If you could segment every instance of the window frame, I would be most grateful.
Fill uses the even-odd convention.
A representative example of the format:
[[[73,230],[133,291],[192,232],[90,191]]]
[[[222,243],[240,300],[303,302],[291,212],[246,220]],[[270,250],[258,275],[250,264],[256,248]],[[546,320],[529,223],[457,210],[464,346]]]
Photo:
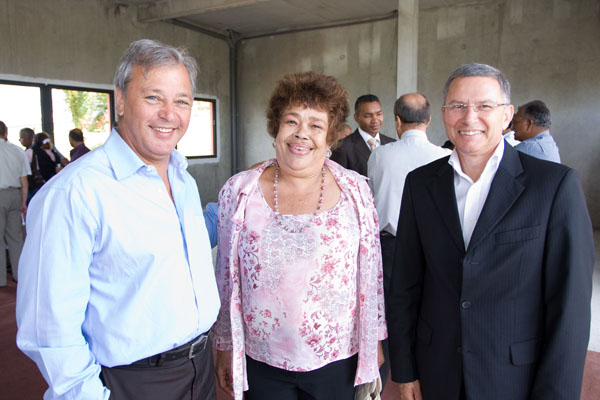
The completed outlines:
[[[90,92],[105,93],[109,95],[110,111],[110,127],[113,127],[116,120],[115,107],[115,97],[113,89],[106,89],[82,85],[72,85],[53,83],[39,83],[28,81],[9,80],[0,78],[0,84],[20,86],[37,87],[40,89],[40,102],[42,130],[48,133],[54,142],[54,125],[52,99],[52,89],[68,90],[85,91]]]
[[[64,82],[53,80],[40,80],[30,77],[23,77],[22,81],[20,76],[0,74],[0,84],[33,87],[37,87],[40,91],[40,100],[41,122],[42,130],[48,133],[54,142],[54,122],[51,89],[72,90],[105,93],[109,95],[110,109],[110,124],[111,130],[118,121],[116,113],[116,103],[115,90],[112,85],[105,85],[101,84],[93,86],[83,82]],[[219,160],[218,107],[218,99],[205,94],[201,95],[194,95],[194,100],[209,102],[212,104],[212,129],[213,151],[212,155],[187,156],[185,157],[194,163]]]
[[[213,150],[213,155],[184,156],[189,160],[205,160],[216,159],[218,158],[217,127],[217,103],[216,99],[206,97],[194,96],[193,100],[196,101],[210,102],[212,105],[212,128]]]

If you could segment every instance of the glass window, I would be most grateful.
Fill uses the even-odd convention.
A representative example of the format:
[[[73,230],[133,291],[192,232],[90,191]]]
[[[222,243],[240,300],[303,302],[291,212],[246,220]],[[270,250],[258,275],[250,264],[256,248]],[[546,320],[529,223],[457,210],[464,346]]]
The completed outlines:
[[[9,142],[18,143],[20,129],[27,127],[32,128],[36,133],[45,130],[50,134],[57,149],[67,158],[71,149],[67,133],[74,128],[80,128],[84,134],[86,146],[92,149],[102,145],[108,137],[112,128],[114,116],[113,101],[113,92],[109,90],[41,84],[30,82],[0,81],[0,120],[5,122],[9,130]],[[217,154],[216,123],[216,99],[194,98],[192,113],[187,132],[178,144],[177,148],[187,158],[215,158]]]
[[[52,101],[54,144],[67,159],[71,148],[68,137],[69,130],[77,127],[83,131],[86,146],[91,149],[101,146],[109,136],[111,128],[111,112],[110,97],[108,92],[102,92],[71,89],[53,88],[51,92]]]
[[[211,99],[195,99],[194,102],[189,126],[186,133],[179,142],[177,148],[183,155],[189,158],[197,158],[216,157],[216,130],[215,107],[216,101]]]
[[[0,118],[8,127],[8,141],[19,146],[19,131],[23,128],[27,127],[33,129],[36,133],[42,130],[42,123],[40,95],[40,88],[37,86],[30,86],[11,84],[0,84]]]

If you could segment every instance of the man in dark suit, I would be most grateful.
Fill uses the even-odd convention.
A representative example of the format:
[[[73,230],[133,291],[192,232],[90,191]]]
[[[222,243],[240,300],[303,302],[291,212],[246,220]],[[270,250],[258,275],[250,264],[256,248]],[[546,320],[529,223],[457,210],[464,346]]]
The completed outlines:
[[[480,399],[491,400],[570,400],[579,399],[590,325],[590,305],[594,251],[592,227],[577,172],[567,167],[538,159],[517,151],[502,140],[502,130],[510,123],[514,110],[510,102],[510,85],[501,71],[484,64],[470,64],[461,67],[450,76],[444,89],[443,121],[449,138],[456,146],[452,154],[413,171],[406,179],[398,225],[388,318],[392,380],[400,383],[401,399],[432,400]]]
[[[392,138],[379,133],[383,122],[383,113],[381,105],[377,96],[370,94],[359,96],[355,103],[355,111],[354,118],[359,126],[352,134],[343,139],[339,147],[334,150],[330,158],[344,167],[355,171],[364,176],[367,176],[367,163],[372,149],[396,140]]]

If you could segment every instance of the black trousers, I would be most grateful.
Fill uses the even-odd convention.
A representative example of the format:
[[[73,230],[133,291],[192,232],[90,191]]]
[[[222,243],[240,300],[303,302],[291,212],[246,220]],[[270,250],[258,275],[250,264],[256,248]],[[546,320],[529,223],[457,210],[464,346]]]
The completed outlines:
[[[177,360],[165,362],[161,365],[129,365],[110,368],[103,366],[100,377],[106,387],[111,391],[110,400],[216,400],[216,385],[210,340],[204,349],[192,359],[185,358]]]
[[[461,386],[461,390],[459,396],[459,400],[467,400],[465,387],[464,382],[464,380]]]
[[[354,400],[354,380],[356,372],[358,356],[356,355],[347,359],[334,362],[316,370],[305,372],[296,372],[283,370],[252,359],[246,355],[247,365],[247,372],[249,389],[245,394],[245,400]]]
[[[384,292],[384,297],[386,312],[389,304],[388,300],[391,287],[391,277],[394,260],[395,244],[395,237],[388,233],[380,232],[380,239],[382,255]],[[388,339],[387,339],[382,342],[382,344],[385,360],[379,370],[382,382],[382,391],[385,386],[390,368]]]

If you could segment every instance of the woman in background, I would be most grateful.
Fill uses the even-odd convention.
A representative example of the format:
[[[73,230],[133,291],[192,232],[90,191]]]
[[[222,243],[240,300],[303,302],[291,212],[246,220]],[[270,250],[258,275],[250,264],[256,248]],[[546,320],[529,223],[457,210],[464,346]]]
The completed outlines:
[[[45,132],[40,132],[35,135],[32,147],[27,152],[31,165],[33,171],[34,168],[39,169],[45,181],[47,181],[62,169],[61,158],[52,148],[52,143],[49,134]]]
[[[327,159],[329,148],[335,142],[349,110],[346,90],[332,77],[310,72],[287,75],[278,82],[270,100],[267,116],[269,133],[274,139],[276,158],[231,177],[219,194],[219,246],[217,273],[222,305],[213,333],[217,350],[217,378],[220,386],[239,400],[245,390],[245,400],[354,399],[354,386],[376,380],[383,357],[379,341],[387,337],[384,314],[381,259],[377,218],[371,192],[364,178]]]

